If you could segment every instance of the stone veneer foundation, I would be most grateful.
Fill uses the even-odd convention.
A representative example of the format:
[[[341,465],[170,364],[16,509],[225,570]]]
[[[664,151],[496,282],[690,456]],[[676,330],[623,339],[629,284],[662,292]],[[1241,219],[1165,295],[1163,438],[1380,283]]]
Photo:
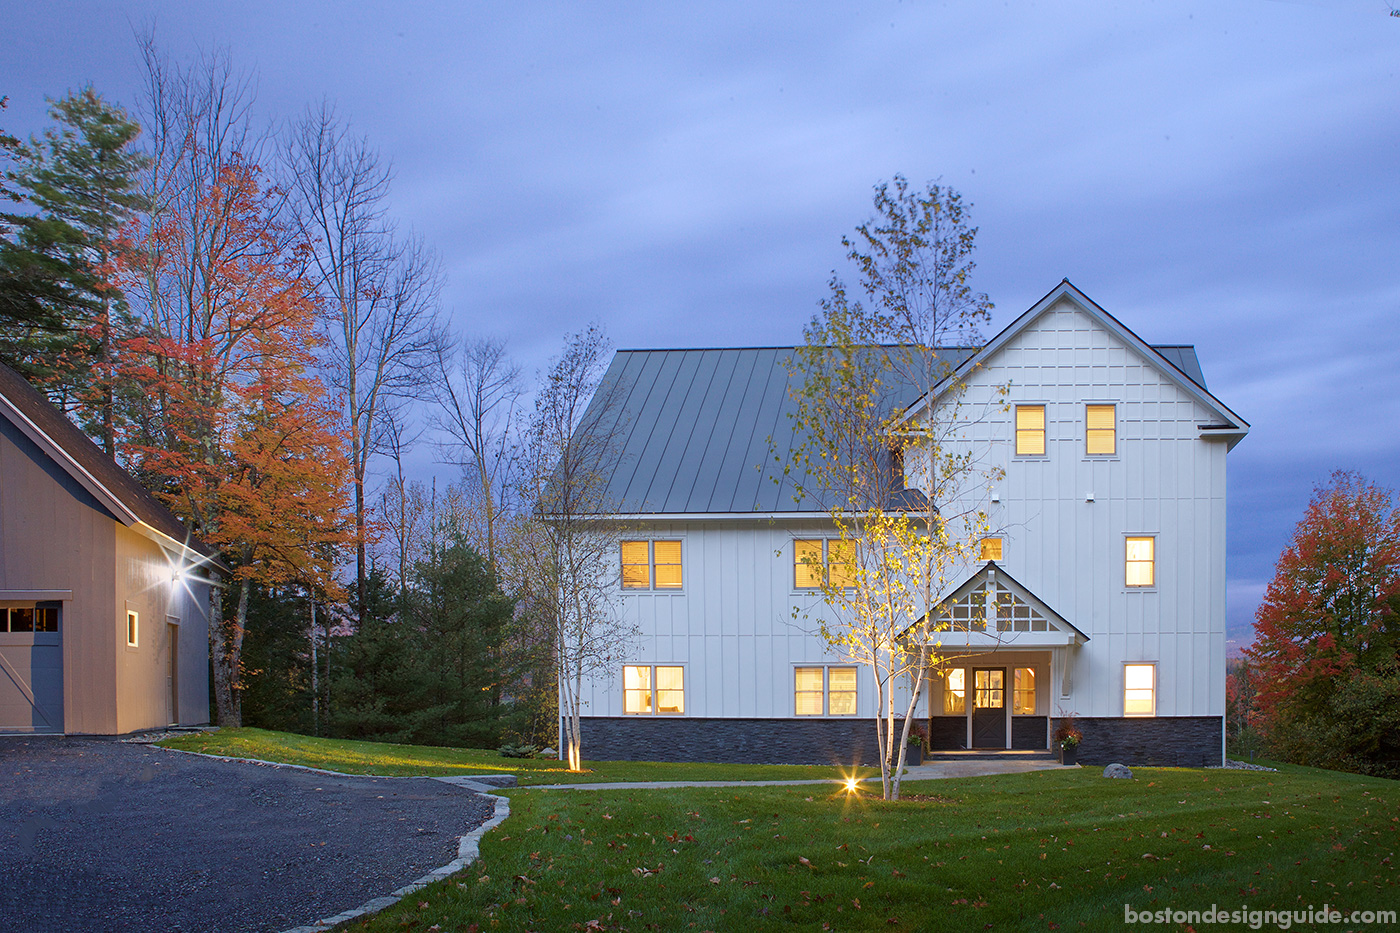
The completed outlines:
[[[873,721],[867,718],[849,719],[633,717],[582,717],[583,751],[588,760],[638,760],[696,762],[874,765],[879,762]],[[1154,718],[1080,718],[1075,721],[1085,736],[1078,755],[1081,763],[1095,765],[1112,763],[1196,767],[1221,764],[1223,717],[1158,717]],[[1044,748],[1034,740],[1044,735],[1044,717],[1018,717],[1013,720],[1013,742],[1016,748]],[[963,747],[961,741],[953,744],[953,720],[962,721],[960,717],[934,717],[934,750]],[[1051,728],[1057,728],[1061,719],[1052,719]]]

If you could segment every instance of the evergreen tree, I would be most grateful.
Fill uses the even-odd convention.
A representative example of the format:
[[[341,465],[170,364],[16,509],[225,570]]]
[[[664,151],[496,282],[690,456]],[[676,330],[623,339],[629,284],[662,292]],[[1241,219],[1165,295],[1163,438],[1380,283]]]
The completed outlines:
[[[111,267],[124,224],[144,206],[138,182],[149,161],[134,145],[141,128],[120,107],[108,103],[91,86],[50,104],[50,112],[57,125],[15,148],[19,166],[7,176],[33,208],[33,213],[5,215],[6,236],[0,244],[0,359],[47,387],[55,401],[78,414],[88,431],[99,439],[109,454],[115,451],[114,387],[110,372],[113,334],[127,313],[124,295],[111,284]]]
[[[513,602],[503,595],[485,559],[470,544],[465,530],[451,530],[432,546],[427,558],[416,565],[413,589],[405,594],[405,614],[419,642],[412,655],[417,693],[410,727],[416,741],[439,745],[494,746],[499,738],[501,703],[500,641],[511,619]]]

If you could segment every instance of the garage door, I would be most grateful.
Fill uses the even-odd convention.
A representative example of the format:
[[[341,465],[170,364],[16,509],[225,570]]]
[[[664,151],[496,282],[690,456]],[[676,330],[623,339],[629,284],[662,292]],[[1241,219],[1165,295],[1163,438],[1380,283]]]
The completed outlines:
[[[62,655],[59,607],[40,605],[36,606],[0,608],[0,732],[44,732],[61,733],[63,729]]]

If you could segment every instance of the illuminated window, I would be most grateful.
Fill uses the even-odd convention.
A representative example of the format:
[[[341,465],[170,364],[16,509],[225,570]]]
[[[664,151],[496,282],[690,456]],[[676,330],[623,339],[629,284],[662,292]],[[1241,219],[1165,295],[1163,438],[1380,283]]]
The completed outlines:
[[[137,647],[139,643],[139,616],[137,612],[133,611],[128,611],[126,615],[127,619],[127,629],[126,642],[129,647]]]
[[[799,539],[794,541],[794,586],[798,589],[818,589],[823,583],[824,573],[828,574],[832,585],[838,587],[853,587],[856,583],[855,542],[850,540],[832,539]]]
[[[624,589],[679,589],[682,585],[681,542],[677,540],[659,540],[655,541],[622,541],[621,546],[622,580]]]
[[[1126,538],[1125,567],[1126,585],[1130,587],[1150,587],[1155,585],[1155,538],[1148,536]]]
[[[997,537],[986,537],[981,539],[980,546],[980,560],[985,561],[998,561],[1002,560],[1003,550],[1003,543],[1001,538]]]
[[[795,668],[795,710],[797,716],[819,716],[824,714],[835,716],[854,715],[856,711],[857,668],[849,666],[806,666]]]
[[[856,711],[857,681],[857,669],[853,667],[828,667],[828,711],[830,715],[854,715]]]
[[[629,665],[624,667],[624,713],[629,714],[660,714],[681,715],[685,712],[684,691],[684,668],[680,666]]]
[[[824,704],[823,682],[825,670],[821,667],[797,667],[795,673],[795,702],[796,714],[800,716],[813,716],[822,715]]]
[[[1015,406],[1016,432],[1016,455],[1043,456],[1046,450],[1045,439],[1045,405],[1019,405]]]
[[[1155,717],[1155,664],[1125,664],[1124,669],[1124,716]]]
[[[1031,715],[1036,712],[1036,678],[1034,669],[1026,668],[1015,668],[1014,673],[1013,698],[1013,714]]]
[[[944,680],[945,685],[944,694],[944,713],[949,714],[963,714],[966,710],[966,673],[964,669],[959,668],[947,671]]]
[[[1116,452],[1116,431],[1115,406],[1111,404],[1091,404],[1086,406],[1086,453],[1091,456],[1098,455],[1113,456]]]

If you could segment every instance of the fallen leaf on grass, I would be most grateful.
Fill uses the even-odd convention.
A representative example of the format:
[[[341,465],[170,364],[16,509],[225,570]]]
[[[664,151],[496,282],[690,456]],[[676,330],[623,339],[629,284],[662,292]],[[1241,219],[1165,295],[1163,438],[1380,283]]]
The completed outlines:
[[[809,868],[813,867],[810,860],[805,857],[800,856],[798,860],[801,864]]]

